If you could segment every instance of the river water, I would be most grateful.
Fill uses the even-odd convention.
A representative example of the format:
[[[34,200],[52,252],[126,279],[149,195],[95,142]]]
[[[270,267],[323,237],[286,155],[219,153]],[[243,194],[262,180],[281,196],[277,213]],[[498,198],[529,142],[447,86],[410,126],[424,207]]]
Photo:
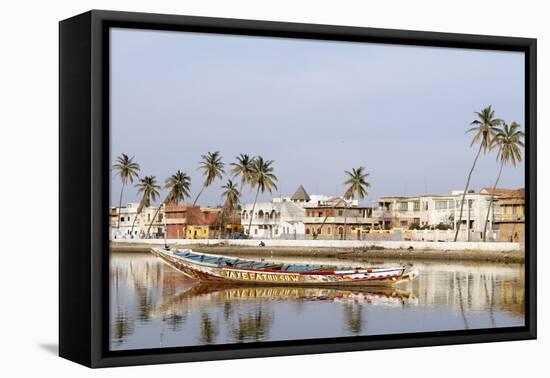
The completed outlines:
[[[115,350],[284,340],[449,330],[524,326],[524,264],[452,262],[414,262],[420,274],[414,281],[397,285],[392,289],[334,289],[278,287],[213,287],[198,284],[146,253],[111,253],[110,265],[110,348]],[[358,266],[370,264],[378,266],[409,263],[409,261],[315,258],[284,258],[277,261]]]

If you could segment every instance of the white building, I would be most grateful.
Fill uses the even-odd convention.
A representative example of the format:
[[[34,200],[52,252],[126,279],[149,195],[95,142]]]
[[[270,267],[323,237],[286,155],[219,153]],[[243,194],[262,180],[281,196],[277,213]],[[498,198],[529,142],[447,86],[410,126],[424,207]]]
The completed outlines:
[[[321,206],[328,206],[337,203],[344,203],[348,206],[358,206],[358,200],[345,200],[341,197],[336,196],[318,195],[309,195],[301,184],[291,197],[274,197],[271,202],[257,203],[254,209],[254,214],[251,214],[253,203],[243,204],[241,212],[241,223],[246,233],[251,220],[250,237],[260,239],[305,239],[306,233],[304,222],[306,214],[306,208]]]
[[[159,206],[151,206],[143,208],[139,216],[137,213],[139,203],[128,203],[126,206],[119,209],[116,207],[110,207],[110,235],[111,239],[131,238],[145,238],[147,230],[151,224],[151,220]],[[162,237],[164,234],[164,212],[162,208],[157,215],[151,227],[148,237]]]
[[[383,226],[388,225],[395,227],[407,228],[414,223],[420,226],[436,226],[441,224],[446,225],[455,230],[460,216],[460,209],[463,191],[454,191],[449,195],[391,196],[381,197],[378,202],[378,207],[373,216],[378,219],[379,224]],[[486,193],[478,193],[470,192],[466,194],[461,222],[461,229],[480,234],[483,232],[488,208],[490,201],[490,195]],[[491,211],[489,217],[488,230],[492,229],[493,214]]]
[[[253,203],[243,204],[241,212],[241,223],[246,232],[250,223],[250,237],[261,239],[304,239],[305,229],[303,221],[305,216],[304,206],[310,202],[311,198],[301,185],[291,197],[274,197],[271,202],[256,203],[255,208]],[[255,211],[252,213],[253,206]]]

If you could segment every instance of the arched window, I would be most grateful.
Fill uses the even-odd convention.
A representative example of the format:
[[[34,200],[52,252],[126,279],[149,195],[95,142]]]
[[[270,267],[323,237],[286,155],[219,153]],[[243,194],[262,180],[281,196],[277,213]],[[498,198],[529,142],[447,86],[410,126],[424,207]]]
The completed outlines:
[[[308,228],[307,227],[305,231],[308,236],[310,233],[310,229]]]
[[[257,214],[259,218],[260,217],[263,217],[264,215],[264,214],[263,210],[259,210]]]
[[[343,227],[339,226],[341,227],[338,227],[338,233],[339,235],[343,235],[344,230]]]
[[[331,234],[331,227],[328,227],[327,229],[327,233],[330,234]]]

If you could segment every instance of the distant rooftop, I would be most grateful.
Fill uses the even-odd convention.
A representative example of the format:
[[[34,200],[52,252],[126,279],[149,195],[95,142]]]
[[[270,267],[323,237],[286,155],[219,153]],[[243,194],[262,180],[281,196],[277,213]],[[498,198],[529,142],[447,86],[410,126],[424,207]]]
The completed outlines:
[[[482,188],[479,193],[489,194],[494,193],[492,194],[499,197],[512,198],[524,198],[525,196],[525,188],[513,189],[499,188],[495,188],[493,193],[493,188]]]
[[[302,185],[301,184],[292,196],[291,195],[291,200],[294,201],[303,201],[307,202],[310,201],[311,198],[310,197]]]

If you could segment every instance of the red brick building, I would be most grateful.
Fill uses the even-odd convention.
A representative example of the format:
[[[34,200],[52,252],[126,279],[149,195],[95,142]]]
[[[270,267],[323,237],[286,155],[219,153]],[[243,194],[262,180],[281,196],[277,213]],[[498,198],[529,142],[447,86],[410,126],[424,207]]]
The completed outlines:
[[[216,227],[222,210],[218,208],[203,208],[189,204],[182,205],[167,205],[165,211],[167,230],[167,239],[199,238],[210,237],[212,232]]]

